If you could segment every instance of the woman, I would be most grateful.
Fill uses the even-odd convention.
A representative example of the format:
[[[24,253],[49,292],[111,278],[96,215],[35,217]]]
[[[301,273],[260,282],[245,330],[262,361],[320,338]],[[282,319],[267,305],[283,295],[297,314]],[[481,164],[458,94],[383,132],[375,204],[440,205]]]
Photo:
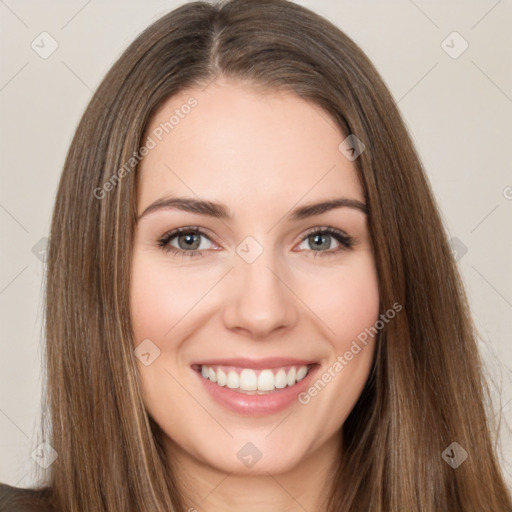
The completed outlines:
[[[465,295],[429,185],[392,97],[364,53],[336,27],[303,7],[281,0],[233,0],[221,4],[189,3],[164,16],[141,34],[112,67],[84,114],[69,151],[56,200],[49,244],[46,307],[49,424],[44,437],[57,455],[48,480],[26,497],[9,488],[11,504],[23,499],[36,510],[97,511],[186,510],[433,511],[511,511],[512,503],[498,464],[486,418],[487,393]]]

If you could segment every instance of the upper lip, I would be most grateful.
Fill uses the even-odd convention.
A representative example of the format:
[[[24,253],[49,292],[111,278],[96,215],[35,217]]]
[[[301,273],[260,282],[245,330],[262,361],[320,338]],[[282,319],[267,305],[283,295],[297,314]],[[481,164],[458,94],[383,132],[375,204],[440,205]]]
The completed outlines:
[[[294,358],[289,358],[281,357],[279,358],[268,358],[260,359],[238,358],[214,359],[197,362],[192,364],[199,366],[203,365],[208,366],[228,366],[252,369],[270,369],[291,366],[305,366],[315,364],[315,361],[307,360],[302,360]]]

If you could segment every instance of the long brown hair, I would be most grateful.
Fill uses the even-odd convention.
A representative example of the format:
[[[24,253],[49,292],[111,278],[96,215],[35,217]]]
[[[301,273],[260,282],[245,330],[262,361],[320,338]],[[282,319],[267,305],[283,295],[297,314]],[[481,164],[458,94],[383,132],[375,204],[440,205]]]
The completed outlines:
[[[373,367],[363,393],[343,426],[343,455],[333,479],[328,511],[373,512],[396,511],[511,511],[512,502],[500,470],[485,410],[489,399],[467,302],[436,204],[417,154],[394,101],[378,73],[361,50],[337,27],[309,10],[286,0],[233,0],[220,3],[192,2],[171,11],[145,30],[118,59],[99,86],[81,120],[68,153],[57,194],[49,241],[46,293],[47,420],[43,434],[58,454],[46,480],[56,511],[184,511],[177,485],[178,471],[163,453],[160,430],[145,411],[134,356],[129,304],[131,254],[136,215],[137,157],[149,119],[165,99],[190,86],[205,86],[218,75],[271,90],[289,90],[329,113],[344,134],[355,134],[367,146],[356,162],[365,193],[383,313],[398,301],[404,310],[379,333]],[[455,441],[469,456],[456,470],[441,455]]]

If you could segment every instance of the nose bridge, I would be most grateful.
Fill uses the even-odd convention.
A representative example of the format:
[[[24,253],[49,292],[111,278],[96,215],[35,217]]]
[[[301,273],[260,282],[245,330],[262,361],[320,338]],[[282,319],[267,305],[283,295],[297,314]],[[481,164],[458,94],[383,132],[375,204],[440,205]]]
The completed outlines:
[[[274,249],[267,241],[264,248],[262,243],[258,242],[252,237],[247,237],[243,242],[239,244],[236,250],[238,257],[235,264],[235,268],[239,273],[242,282],[256,294],[259,290],[263,292],[273,292],[278,293],[280,280],[278,278],[279,270],[282,266]]]
[[[228,327],[243,329],[249,331],[255,336],[265,336],[277,328],[289,326],[296,321],[297,315],[296,311],[297,305],[293,295],[285,286],[286,276],[283,271],[284,266],[272,246],[265,245],[252,236],[247,236],[236,248],[236,257],[229,287],[229,292],[230,297],[226,304],[225,320]]]

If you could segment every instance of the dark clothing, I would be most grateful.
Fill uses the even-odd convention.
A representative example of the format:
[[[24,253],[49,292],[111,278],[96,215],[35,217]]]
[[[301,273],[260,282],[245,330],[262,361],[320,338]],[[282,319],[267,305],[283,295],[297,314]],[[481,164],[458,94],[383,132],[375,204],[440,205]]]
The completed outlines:
[[[47,504],[47,499],[48,493],[46,489],[40,490],[19,488],[0,483],[0,512],[55,512],[54,509]]]

